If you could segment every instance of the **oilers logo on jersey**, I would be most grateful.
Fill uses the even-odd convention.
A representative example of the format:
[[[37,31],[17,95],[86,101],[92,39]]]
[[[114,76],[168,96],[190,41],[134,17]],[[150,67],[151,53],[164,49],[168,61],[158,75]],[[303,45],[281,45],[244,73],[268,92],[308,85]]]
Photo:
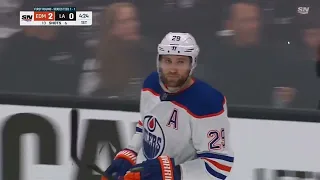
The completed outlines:
[[[143,140],[143,153],[147,160],[148,159],[152,159],[156,158],[162,154],[164,150],[165,146],[165,138],[163,130],[161,126],[156,117],[149,115],[144,117],[144,121]]]

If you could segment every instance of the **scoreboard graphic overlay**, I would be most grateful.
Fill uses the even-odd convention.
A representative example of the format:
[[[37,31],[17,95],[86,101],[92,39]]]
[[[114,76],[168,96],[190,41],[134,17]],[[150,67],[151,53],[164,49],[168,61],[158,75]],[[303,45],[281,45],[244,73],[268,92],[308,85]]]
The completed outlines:
[[[92,11],[76,11],[76,7],[44,7],[34,8],[34,11],[20,11],[20,26],[91,26],[92,24]]]

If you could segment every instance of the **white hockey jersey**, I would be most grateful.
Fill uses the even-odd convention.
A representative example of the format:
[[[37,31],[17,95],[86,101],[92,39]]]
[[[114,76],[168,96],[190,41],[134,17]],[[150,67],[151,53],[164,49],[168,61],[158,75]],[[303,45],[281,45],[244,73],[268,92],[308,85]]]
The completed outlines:
[[[141,119],[136,127],[136,131],[128,148],[138,153],[137,163],[163,155],[166,155],[174,159],[175,164],[181,166],[182,180],[192,180],[199,179],[203,180],[216,179],[226,179],[231,170],[234,160],[233,153],[230,147],[228,134],[230,130],[227,112],[226,99],[220,92],[214,89],[203,81],[195,79],[195,82],[188,88],[180,92],[173,94],[166,93],[160,86],[158,73],[154,72],[146,78],[141,95],[140,107]]]

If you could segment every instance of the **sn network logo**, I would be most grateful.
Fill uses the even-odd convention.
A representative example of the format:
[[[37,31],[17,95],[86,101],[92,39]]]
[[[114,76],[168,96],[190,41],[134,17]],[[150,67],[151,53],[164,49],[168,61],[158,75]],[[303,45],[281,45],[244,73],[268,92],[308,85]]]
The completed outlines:
[[[298,7],[297,12],[300,14],[308,14],[310,9],[310,7]]]
[[[31,15],[22,15],[21,19],[24,21],[30,22],[31,21],[32,21],[33,16]]]

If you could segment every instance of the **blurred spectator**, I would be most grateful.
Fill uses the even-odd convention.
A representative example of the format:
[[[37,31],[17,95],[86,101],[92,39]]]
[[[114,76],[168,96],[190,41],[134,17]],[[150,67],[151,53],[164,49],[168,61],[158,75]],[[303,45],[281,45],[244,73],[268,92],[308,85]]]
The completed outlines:
[[[273,49],[263,42],[262,33],[261,11],[259,5],[254,2],[245,1],[235,3],[230,6],[228,17],[225,23],[225,30],[218,33],[221,37],[219,46],[210,48],[213,48],[205,54],[208,54],[204,63],[206,68],[204,77],[215,87],[222,91],[228,99],[228,102],[232,104],[245,105],[258,105],[269,106],[271,101],[271,95],[273,84],[273,72],[276,65],[276,57]]]
[[[177,32],[188,32],[193,34],[197,38],[197,42],[198,42],[202,48],[205,40],[214,32],[221,28],[221,23],[223,16],[224,11],[231,0],[161,0],[154,0],[150,1],[140,0],[136,0],[132,2],[134,2],[137,6],[141,15],[142,29],[142,33],[149,37],[155,38],[157,42],[161,40],[162,36],[168,32],[172,31]]]
[[[282,86],[286,86],[286,90],[290,87],[291,91],[285,91],[290,94],[295,94],[295,97],[291,101],[286,103],[283,107],[308,108],[317,108],[318,98],[320,90],[320,83],[314,70],[316,64],[317,54],[317,49],[320,42],[320,23],[318,19],[320,16],[320,9],[313,6],[311,11],[305,14],[297,16],[297,23],[300,28],[300,43],[296,43],[291,50],[292,53],[288,54],[288,59],[283,66],[285,69],[281,78],[283,82]]]
[[[139,99],[143,79],[150,73],[155,65],[155,54],[153,54],[152,58],[149,58],[144,39],[140,36],[139,27],[140,23],[137,16],[136,8],[131,3],[114,3],[106,8],[105,10],[101,15],[100,29],[101,33],[100,42],[98,46],[96,57],[96,63],[98,67],[98,72],[96,81],[98,81],[97,88],[92,90],[92,95],[95,96],[112,98]],[[83,82],[84,87],[86,83],[90,83],[91,79]]]
[[[81,46],[82,42],[78,42],[77,38],[72,36],[72,28],[44,27],[24,27],[22,31],[14,34],[6,41],[4,49],[1,54],[0,69],[0,91],[23,93],[39,93],[62,94],[75,95],[77,91],[78,81],[79,75],[81,71],[81,66],[85,57],[85,49]]]
[[[317,23],[311,23],[302,31],[303,41],[305,45],[304,51],[305,49],[305,54],[308,58],[309,59],[313,59],[314,61],[317,57],[317,51],[318,45],[320,42],[320,22],[318,21],[315,22]],[[319,14],[320,16],[320,13]]]
[[[260,13],[260,9],[257,4],[251,3],[235,3],[237,4],[233,4],[230,8],[230,13],[229,18],[226,23],[226,28],[233,31],[234,33],[232,37],[231,36],[232,42],[232,44],[237,47],[254,47],[259,45],[260,41],[260,36],[261,30],[260,32],[261,24]]]
[[[296,26],[296,24],[292,22],[294,22],[295,17],[297,10],[296,0],[276,0],[273,5],[265,15],[268,14],[268,17],[263,18],[266,22],[266,23],[264,27],[265,35],[267,39],[268,42],[273,44],[275,46],[288,46],[287,42],[290,41],[290,44],[294,44],[298,38],[298,34]],[[278,53],[282,54],[282,52],[278,50],[277,54]]]

